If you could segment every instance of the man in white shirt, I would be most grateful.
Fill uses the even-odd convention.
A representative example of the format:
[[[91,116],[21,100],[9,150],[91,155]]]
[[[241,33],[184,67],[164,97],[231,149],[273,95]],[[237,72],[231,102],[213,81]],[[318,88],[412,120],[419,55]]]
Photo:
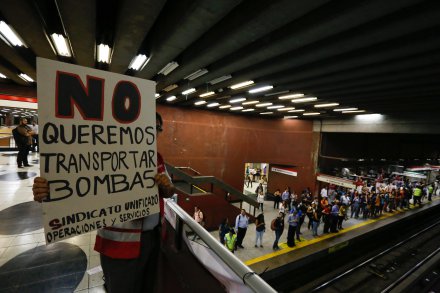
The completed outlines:
[[[243,248],[242,243],[242,242],[244,238],[245,237],[249,222],[249,218],[248,218],[244,209],[242,209],[240,214],[237,216],[235,224],[235,228],[237,232],[237,240],[235,248],[237,249],[238,247]]]

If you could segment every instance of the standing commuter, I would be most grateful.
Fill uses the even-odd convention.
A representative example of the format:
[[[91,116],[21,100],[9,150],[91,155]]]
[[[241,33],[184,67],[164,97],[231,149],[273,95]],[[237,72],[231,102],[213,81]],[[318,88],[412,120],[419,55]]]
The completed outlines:
[[[284,214],[280,212],[275,220],[274,227],[275,236],[275,240],[273,244],[273,250],[279,250],[280,248],[278,245],[279,240],[284,230]]]
[[[278,209],[279,208],[279,204],[281,200],[281,194],[280,189],[278,189],[274,192],[273,196],[274,194],[274,209]]]
[[[17,164],[18,168],[29,167],[33,166],[28,163],[28,156],[29,152],[32,142],[32,136],[34,133],[29,126],[26,118],[21,118],[20,123],[17,127],[16,130],[18,133],[16,141],[17,149],[18,147]]]
[[[230,252],[234,253],[237,239],[237,235],[235,233],[233,228],[231,227],[229,230],[229,234],[228,232],[225,236],[224,243],[226,247]]]
[[[263,236],[265,232],[265,223],[264,216],[262,213],[257,216],[255,224],[256,228],[256,234],[255,247],[258,247],[258,242],[260,243],[259,245],[262,249],[263,245]]]
[[[236,217],[235,228],[237,232],[237,239],[235,247],[237,249],[238,247],[243,248],[245,247],[242,244],[244,238],[249,224],[249,219],[246,214],[244,209],[242,209],[240,214]]]
[[[265,197],[263,193],[263,191],[260,191],[257,196],[257,201],[259,205],[259,210],[260,208],[262,213],[263,211],[264,201],[264,197]]]
[[[295,246],[295,232],[296,232],[299,221],[299,216],[297,210],[293,209],[289,212],[287,223],[288,221],[288,227],[287,244],[290,248],[291,247]]]

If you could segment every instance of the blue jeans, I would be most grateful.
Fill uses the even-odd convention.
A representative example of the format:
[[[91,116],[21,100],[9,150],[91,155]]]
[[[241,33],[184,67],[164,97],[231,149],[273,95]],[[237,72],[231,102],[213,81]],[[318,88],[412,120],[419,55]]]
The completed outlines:
[[[255,245],[259,246],[258,245],[258,239],[260,239],[260,245],[262,245],[262,243],[263,239],[262,239],[264,232],[264,230],[260,231],[256,231],[256,236]]]
[[[312,228],[313,236],[318,236],[318,231],[319,221],[314,220],[312,223]]]
[[[275,240],[273,246],[273,248],[278,248],[278,242],[281,236],[283,231],[280,231],[276,230],[275,233]]]

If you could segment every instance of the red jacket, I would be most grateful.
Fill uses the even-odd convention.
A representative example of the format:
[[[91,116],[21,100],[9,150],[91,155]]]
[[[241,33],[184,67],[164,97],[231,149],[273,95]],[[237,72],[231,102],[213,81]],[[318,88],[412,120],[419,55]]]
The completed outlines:
[[[119,259],[131,259],[138,258],[140,254],[142,226],[143,218],[132,221],[118,224],[111,227],[107,227],[102,229],[99,229],[96,236],[96,240],[94,250],[109,257]],[[162,156],[157,152],[157,169],[158,173],[166,172],[164,161]],[[160,211],[163,215],[163,200],[160,200]]]

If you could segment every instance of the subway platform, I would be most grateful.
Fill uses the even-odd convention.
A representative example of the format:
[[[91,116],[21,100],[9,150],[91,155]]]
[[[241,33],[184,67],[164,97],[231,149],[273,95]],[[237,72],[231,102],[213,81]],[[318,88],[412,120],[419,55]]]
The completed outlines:
[[[348,220],[344,221],[342,225],[343,229],[336,233],[323,234],[323,223],[320,223],[318,230],[318,237],[314,237],[311,230],[308,229],[308,218],[306,217],[301,229],[301,241],[295,241],[295,247],[291,248],[287,246],[287,233],[288,227],[285,223],[285,229],[280,239],[279,244],[281,250],[275,251],[271,248],[275,239],[275,232],[270,229],[270,223],[278,214],[278,209],[274,209],[273,201],[264,201],[263,213],[265,218],[266,230],[263,236],[263,248],[255,247],[255,239],[256,235],[255,224],[250,224],[243,242],[244,249],[239,249],[234,253],[237,257],[257,273],[261,273],[264,271],[266,275],[270,275],[270,272],[297,261],[302,260],[320,251],[325,250],[331,253],[349,245],[351,239],[353,239],[361,235],[399,221],[414,214],[440,204],[440,196],[433,196],[432,202],[424,201],[422,207],[415,207],[411,204],[410,209],[404,209],[385,213],[381,216],[373,219],[351,218],[351,212],[348,208]],[[218,231],[210,232],[214,237],[218,238]],[[244,203],[243,206],[247,211],[251,210],[249,206]],[[257,211],[257,215],[262,211]]]

